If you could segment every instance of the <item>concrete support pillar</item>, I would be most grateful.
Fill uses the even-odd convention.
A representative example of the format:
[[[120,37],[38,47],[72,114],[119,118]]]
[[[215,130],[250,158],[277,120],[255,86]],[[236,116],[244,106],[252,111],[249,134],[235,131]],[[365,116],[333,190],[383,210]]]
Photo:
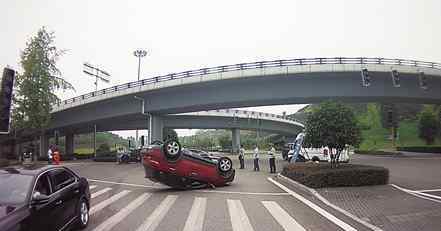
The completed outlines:
[[[232,149],[233,153],[238,153],[240,146],[240,129],[236,128],[233,128],[232,131]]]
[[[74,151],[74,134],[72,133],[67,133],[65,136],[65,149],[66,155],[73,155]]]
[[[163,141],[163,130],[164,126],[162,117],[155,115],[150,114],[149,119],[149,135],[148,140],[150,145],[153,141],[160,140],[158,141]]]
[[[49,136],[47,135],[41,135],[40,138],[39,156],[41,157],[47,155],[47,154],[49,147]]]

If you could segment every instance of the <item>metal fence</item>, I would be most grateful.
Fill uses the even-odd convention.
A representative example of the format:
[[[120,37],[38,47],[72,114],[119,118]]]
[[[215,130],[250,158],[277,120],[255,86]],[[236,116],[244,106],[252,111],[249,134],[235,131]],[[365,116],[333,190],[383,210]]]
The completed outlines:
[[[304,65],[342,64],[369,64],[392,65],[396,65],[420,67],[437,69],[441,70],[441,64],[439,63],[399,59],[377,58],[370,58],[360,57],[356,58],[338,57],[333,58],[313,58],[293,59],[255,62],[244,63],[206,68],[169,74],[127,83],[92,92],[72,98],[58,102],[56,106],[71,104],[86,99],[119,91],[142,86],[171,80],[180,79],[196,76],[242,70],[255,69],[271,67],[299,66]]]

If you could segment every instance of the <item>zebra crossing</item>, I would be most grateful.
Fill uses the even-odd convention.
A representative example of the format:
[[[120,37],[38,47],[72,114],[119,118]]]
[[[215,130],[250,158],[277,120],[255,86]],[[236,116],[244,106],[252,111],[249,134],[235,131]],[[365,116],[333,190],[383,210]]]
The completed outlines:
[[[191,196],[191,203],[184,210],[179,203],[180,192],[173,192],[162,194],[153,199],[155,192],[141,192],[134,190],[107,187],[96,185],[90,185],[91,197],[90,218],[93,224],[89,226],[87,230],[99,231],[122,230],[119,226],[131,215],[139,217],[139,214],[143,214],[143,218],[128,230],[145,231],[165,230],[157,228],[163,223],[168,221],[164,219],[168,213],[177,207],[186,211],[183,215],[185,220],[180,227],[184,231],[196,231],[211,230],[206,227],[206,219],[208,211],[213,210],[210,206],[210,201],[207,197],[197,196]],[[225,221],[225,228],[218,230],[250,231],[261,230],[262,224],[256,223],[256,221],[262,221],[261,217],[253,217],[253,211],[247,211],[245,202],[238,198],[230,199],[216,198],[216,203],[224,203],[226,208]],[[263,198],[254,206],[259,206],[267,214],[267,218],[262,220],[272,219],[278,228],[273,230],[279,230],[302,231],[307,230],[295,218],[292,211],[286,210],[277,202]],[[110,213],[101,213],[99,212],[123,200],[121,208],[112,208]],[[154,207],[149,214],[142,211],[143,205],[151,203]],[[309,227],[308,230],[314,230]],[[129,197],[128,201],[124,201]]]

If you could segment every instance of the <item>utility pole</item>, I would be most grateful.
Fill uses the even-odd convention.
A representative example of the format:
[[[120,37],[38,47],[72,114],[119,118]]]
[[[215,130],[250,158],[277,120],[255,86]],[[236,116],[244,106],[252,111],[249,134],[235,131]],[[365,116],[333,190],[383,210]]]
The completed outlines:
[[[109,79],[106,78],[111,76],[110,75],[110,74],[105,71],[94,66],[93,66],[87,62],[83,64],[84,68],[83,72],[90,76],[95,77],[95,91],[99,90],[98,89],[98,80],[100,80],[106,83],[110,83]]]
[[[140,79],[140,72],[141,62],[141,58],[145,57],[147,55],[147,51],[142,49],[138,49],[133,52],[134,56],[138,58],[138,82]],[[136,133],[135,148],[137,148],[138,144],[138,139],[139,133],[138,129],[136,129]],[[151,127],[148,128],[151,129]],[[144,113],[143,111],[142,113]]]

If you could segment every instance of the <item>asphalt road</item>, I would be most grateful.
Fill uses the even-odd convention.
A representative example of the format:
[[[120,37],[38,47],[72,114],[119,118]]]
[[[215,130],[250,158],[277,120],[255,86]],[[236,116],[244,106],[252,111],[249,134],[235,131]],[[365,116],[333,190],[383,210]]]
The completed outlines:
[[[390,177],[389,183],[398,185],[398,186],[413,190],[422,190],[441,189],[441,154],[408,153],[405,153],[402,157],[381,156],[359,155],[353,155],[351,162],[354,163],[381,166],[385,167],[389,169]]]
[[[236,169],[237,173],[235,181],[229,186],[212,189],[207,189],[180,191],[174,190],[160,184],[144,179],[142,166],[138,163],[118,165],[114,163],[100,163],[90,162],[73,164],[69,166],[81,175],[88,178],[91,186],[92,199],[91,204],[91,218],[89,226],[86,230],[158,230],[162,231],[181,230],[205,230],[209,231],[222,230],[244,231],[313,230],[367,230],[364,226],[320,204],[311,197],[298,195],[294,197],[267,179],[275,174],[269,174],[267,159],[262,159],[261,164],[261,172],[255,172],[251,170],[251,160],[247,160],[247,169],[243,170]],[[282,163],[278,161],[279,171]]]

